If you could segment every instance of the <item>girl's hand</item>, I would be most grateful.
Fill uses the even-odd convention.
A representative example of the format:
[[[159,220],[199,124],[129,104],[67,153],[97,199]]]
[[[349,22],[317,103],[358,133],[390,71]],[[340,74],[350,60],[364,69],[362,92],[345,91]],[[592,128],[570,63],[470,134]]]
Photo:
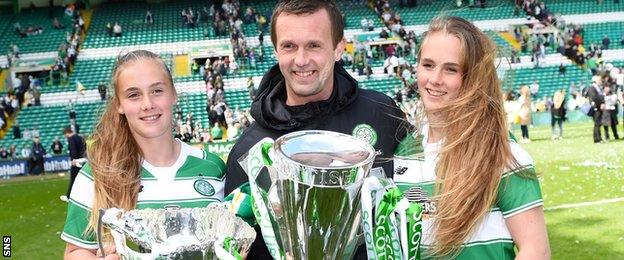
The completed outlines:
[[[119,255],[117,254],[116,253],[116,249],[114,245],[110,246],[105,248],[105,257],[102,258],[102,253],[100,249],[97,250],[96,256],[100,257],[99,258],[99,259],[110,260],[117,260],[121,259]]]

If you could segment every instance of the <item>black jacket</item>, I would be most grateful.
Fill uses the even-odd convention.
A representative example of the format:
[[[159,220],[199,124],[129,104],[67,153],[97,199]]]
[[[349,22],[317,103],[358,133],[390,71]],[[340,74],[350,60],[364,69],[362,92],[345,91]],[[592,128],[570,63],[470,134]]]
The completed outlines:
[[[374,135],[376,140],[373,145],[375,150],[383,152],[377,156],[374,167],[383,167],[387,175],[391,178],[393,168],[392,155],[407,130],[407,124],[404,124],[404,115],[391,98],[378,92],[358,88],[357,83],[340,65],[335,64],[334,71],[334,89],[329,99],[298,106],[286,106],[286,92],[284,78],[279,69],[278,65],[273,66],[264,76],[260,84],[257,97],[251,104],[251,115],[256,121],[243,133],[228,155],[225,189],[225,195],[248,181],[248,177],[239,164],[237,160],[246,153],[255,144],[265,137],[274,139],[291,132],[301,130],[329,130],[353,135],[355,127],[361,128],[362,124],[366,124],[374,129]],[[271,259],[260,234],[252,247],[247,259]],[[358,258],[365,257],[359,249]]]
[[[70,159],[79,159],[84,157],[85,153],[85,144],[84,140],[81,136],[77,134],[73,134],[73,135],[67,138],[68,143],[69,147],[69,151]]]
[[[592,102],[593,107],[597,109],[595,110],[600,110],[600,106],[605,103],[604,98],[604,94],[599,90],[598,90],[596,86],[592,85],[591,87],[590,85],[587,94],[588,99]]]
[[[52,150],[54,154],[61,154],[63,151],[63,144],[59,141],[54,141],[51,146],[51,150]]]

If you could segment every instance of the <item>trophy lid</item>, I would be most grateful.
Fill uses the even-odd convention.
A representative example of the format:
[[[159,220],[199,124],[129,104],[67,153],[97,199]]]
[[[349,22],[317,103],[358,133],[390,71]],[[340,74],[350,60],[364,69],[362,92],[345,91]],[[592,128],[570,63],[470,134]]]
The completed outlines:
[[[355,137],[349,135],[331,131],[313,130],[306,130],[289,133],[277,139],[274,144],[274,148],[277,153],[298,164],[315,168],[330,169],[342,169],[362,166],[370,163],[376,155],[373,147],[369,144]]]

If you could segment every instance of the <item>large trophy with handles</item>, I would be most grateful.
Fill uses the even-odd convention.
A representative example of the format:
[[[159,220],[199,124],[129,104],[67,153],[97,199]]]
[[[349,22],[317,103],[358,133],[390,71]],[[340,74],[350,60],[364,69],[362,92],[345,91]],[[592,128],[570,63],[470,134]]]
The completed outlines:
[[[376,153],[371,145],[350,135],[328,131],[310,130],[290,133],[275,140],[266,138],[254,145],[246,155],[240,158],[239,162],[248,175],[254,204],[254,213],[269,251],[275,259],[351,259],[357,247],[365,241],[361,228],[367,229],[362,225],[361,194],[363,184],[371,169]],[[399,234],[401,227],[383,231],[389,234],[393,231]],[[377,254],[372,248],[368,255]],[[390,240],[390,235],[381,238]],[[397,223],[391,223],[394,227],[398,227]]]

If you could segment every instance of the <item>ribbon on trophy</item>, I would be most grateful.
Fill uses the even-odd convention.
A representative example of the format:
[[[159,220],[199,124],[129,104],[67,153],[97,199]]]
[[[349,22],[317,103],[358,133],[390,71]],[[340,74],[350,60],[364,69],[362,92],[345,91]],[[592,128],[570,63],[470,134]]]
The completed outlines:
[[[265,203],[267,195],[266,191],[262,190],[257,184],[255,180],[263,168],[264,168],[273,164],[268,154],[274,142],[275,141],[269,138],[264,138],[250,149],[248,155],[241,161],[241,165],[247,166],[246,172],[249,178],[249,184],[252,195],[252,208],[266,245],[272,257],[279,260],[285,259],[284,254],[280,248],[274,231],[272,225],[271,217],[268,211],[268,208]],[[262,199],[254,199],[256,198],[264,198]]]
[[[364,233],[368,258],[381,260],[392,259],[420,259],[420,243],[422,232],[422,207],[417,203],[410,203],[403,195],[390,179],[373,177],[369,177],[364,180],[362,191],[362,196],[361,200],[363,221],[362,226]]]
[[[243,258],[237,250],[238,246],[237,242],[230,236],[221,237],[214,243],[215,254],[219,259],[224,260],[242,260]]]

